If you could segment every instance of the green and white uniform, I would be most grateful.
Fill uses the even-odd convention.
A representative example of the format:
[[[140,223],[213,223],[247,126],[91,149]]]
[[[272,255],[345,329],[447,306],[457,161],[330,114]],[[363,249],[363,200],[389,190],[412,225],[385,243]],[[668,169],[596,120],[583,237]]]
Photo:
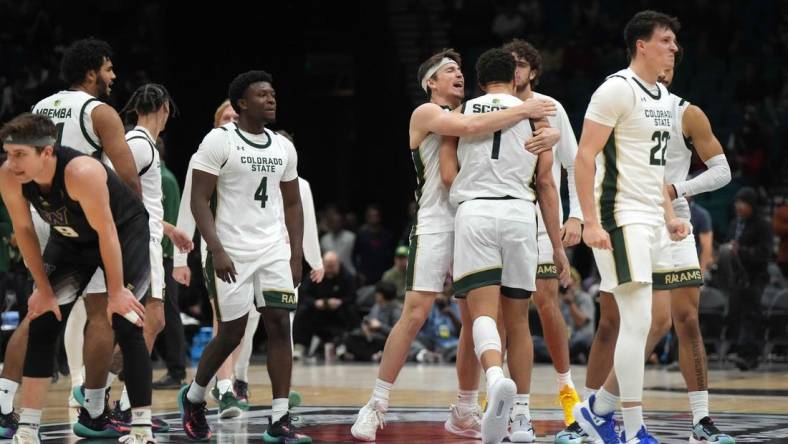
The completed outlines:
[[[503,130],[487,135],[460,139],[457,152],[460,170],[450,190],[450,202],[458,207],[455,220],[454,283],[456,292],[461,293],[489,285],[500,285],[502,294],[509,297],[526,298],[535,290],[535,278],[537,266],[536,218],[534,185],[537,157],[522,147],[532,135],[531,123],[526,120]],[[485,113],[516,106],[522,103],[520,99],[507,94],[488,94],[464,103],[462,112],[466,114]]]
[[[216,298],[217,312],[222,322],[240,318],[255,307],[266,307],[295,309],[297,304],[289,262],[290,250],[285,238],[281,214],[283,208],[281,195],[278,191],[281,182],[297,180],[297,152],[289,140],[267,129],[256,135],[241,131],[234,122],[209,131],[192,159],[193,169],[218,176],[213,208],[217,235],[234,264],[237,274],[235,283],[225,283],[215,276],[211,254],[206,260],[206,272],[207,286]]]

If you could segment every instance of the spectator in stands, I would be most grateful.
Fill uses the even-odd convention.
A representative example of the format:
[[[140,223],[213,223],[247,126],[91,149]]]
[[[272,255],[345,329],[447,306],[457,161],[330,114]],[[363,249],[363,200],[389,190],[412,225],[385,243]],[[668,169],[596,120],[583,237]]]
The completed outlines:
[[[412,346],[409,358],[414,361],[431,363],[442,362],[455,362],[460,331],[462,325],[458,304],[452,299],[452,289],[453,283],[451,279],[447,278],[444,284],[444,291],[437,295],[429,316]]]
[[[705,274],[713,263],[713,232],[711,215],[707,210],[698,204],[689,196],[685,197],[689,202],[691,217],[690,221],[692,226],[697,251],[699,256],[701,271]]]
[[[788,279],[788,200],[783,198],[782,203],[776,207],[773,218],[773,224],[774,234],[779,237],[779,243],[777,257],[777,263],[781,271],[784,278]]]
[[[408,264],[408,257],[409,249],[406,245],[401,245],[396,248],[394,258],[394,265],[383,274],[381,281],[393,284],[396,288],[396,297],[400,302],[404,302],[406,288],[406,272]]]
[[[397,299],[397,290],[394,284],[387,282],[379,282],[375,288],[375,296],[376,302],[367,316],[363,318],[360,327],[348,334],[344,342],[345,348],[337,352],[343,360],[369,361],[379,360],[387,338],[391,330],[399,319],[402,311],[402,305]]]
[[[325,253],[331,251],[337,253],[342,265],[352,276],[356,276],[356,269],[353,263],[353,251],[356,240],[356,235],[344,228],[343,218],[338,208],[331,204],[325,211],[325,221],[328,232],[323,235],[320,239],[321,250]]]
[[[294,356],[303,357],[306,350],[310,348],[313,336],[317,336],[324,344],[335,345],[346,332],[356,325],[355,304],[355,288],[353,276],[345,269],[337,254],[331,250],[323,255],[323,263],[325,272],[323,280],[317,284],[306,278],[299,292],[300,299],[298,309],[294,321]]]
[[[769,278],[767,268],[773,248],[772,225],[759,213],[758,196],[754,189],[745,187],[738,192],[735,199],[736,218],[731,224],[728,236],[728,242],[720,248],[719,268],[726,278],[724,280],[730,292],[730,301],[728,321],[728,330],[734,334],[738,358],[735,363],[742,370],[748,370],[757,367],[762,343],[762,331],[761,296]]]
[[[380,209],[375,205],[369,205],[365,213],[365,223],[361,228],[358,233],[354,250],[354,258],[361,284],[378,283],[384,271],[391,265],[391,254],[394,248],[394,236],[382,225]]]

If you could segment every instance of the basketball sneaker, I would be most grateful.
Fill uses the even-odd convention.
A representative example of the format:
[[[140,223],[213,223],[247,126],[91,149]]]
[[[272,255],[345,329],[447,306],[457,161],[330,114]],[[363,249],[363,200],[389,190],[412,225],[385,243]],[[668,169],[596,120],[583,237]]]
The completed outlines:
[[[376,433],[378,428],[384,428],[385,424],[385,412],[381,410],[375,401],[372,406],[368,403],[361,408],[351,429],[351,433],[354,438],[361,441],[376,441]]]
[[[560,389],[558,399],[564,414],[564,423],[568,426],[575,422],[573,411],[574,406],[581,401],[575,388],[568,385],[565,385]]]
[[[219,417],[222,419],[226,419],[238,417],[242,414],[244,409],[241,403],[232,390],[229,390],[220,394],[218,387],[215,385],[211,391],[211,394],[214,399],[218,401],[219,407]]]
[[[248,410],[249,406],[249,395],[248,382],[236,379],[233,384],[233,390],[243,410]]]
[[[13,410],[8,414],[0,414],[0,438],[10,439],[14,436],[17,431],[19,427],[19,415]]]
[[[592,394],[588,399],[575,405],[573,412],[574,417],[579,425],[588,435],[592,439],[597,443],[610,444],[619,444],[619,438],[615,430],[615,421],[613,417],[613,411],[606,415],[596,415],[593,411],[593,407],[596,399],[596,395]]]
[[[642,425],[635,438],[627,441],[625,435],[625,431],[622,431],[620,437],[620,442],[628,444],[659,444],[658,440],[649,434],[645,426]]]
[[[79,413],[78,420],[73,426],[73,433],[79,437],[86,438],[112,438],[119,437],[126,433],[123,425],[112,419],[109,408],[105,408],[104,412],[99,416],[93,419],[83,406]]]
[[[510,442],[515,443],[530,443],[534,442],[536,438],[534,428],[533,430],[531,419],[524,414],[519,414],[511,419],[509,438]]]
[[[118,440],[119,443],[126,444],[156,444],[155,438],[143,431],[135,430],[128,434],[120,437]]]
[[[263,436],[263,442],[268,443],[295,444],[305,444],[312,443],[312,439],[308,436],[296,432],[296,428],[292,424],[292,419],[289,412],[277,421],[272,423],[272,418],[268,417],[269,425]]]
[[[189,439],[194,440],[210,440],[212,433],[206,417],[206,402],[194,403],[188,400],[187,394],[189,389],[189,385],[185,385],[179,392],[178,397],[178,405],[181,415],[183,429]]]
[[[513,397],[516,392],[516,386],[513,380],[506,378],[500,378],[488,391],[487,400],[487,408],[482,418],[481,428],[482,440],[485,444],[492,443],[498,444],[508,435],[508,428],[509,416],[513,403]]]
[[[577,422],[574,422],[568,426],[568,427],[556,434],[554,441],[554,444],[580,444],[586,440],[588,436],[585,432],[579,425]]]
[[[23,426],[18,428],[17,432],[13,436],[12,440],[13,444],[39,444],[41,443],[37,428],[30,427],[26,426]]]
[[[113,419],[127,426],[130,431],[132,427],[131,425],[132,415],[131,408],[124,410],[121,409],[119,401],[115,401],[111,414]],[[164,433],[168,432],[170,428],[169,424],[165,421],[155,417],[151,417],[151,424],[153,433]]]
[[[444,427],[446,431],[455,435],[465,437],[477,439],[481,439],[481,412],[478,406],[469,411],[463,412],[455,405],[451,405],[449,418],[445,422]]]
[[[709,416],[703,418],[693,427],[689,442],[691,444],[709,444],[713,443],[720,444],[735,444],[735,438],[721,432],[716,426]]]

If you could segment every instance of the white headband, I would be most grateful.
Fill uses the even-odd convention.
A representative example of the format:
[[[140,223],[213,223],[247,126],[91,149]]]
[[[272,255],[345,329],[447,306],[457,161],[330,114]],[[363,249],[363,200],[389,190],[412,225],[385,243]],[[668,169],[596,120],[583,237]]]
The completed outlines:
[[[443,57],[440,61],[428,69],[424,76],[421,80],[421,87],[427,94],[428,90],[427,81],[442,67],[448,64],[457,64],[456,61],[447,57]]]

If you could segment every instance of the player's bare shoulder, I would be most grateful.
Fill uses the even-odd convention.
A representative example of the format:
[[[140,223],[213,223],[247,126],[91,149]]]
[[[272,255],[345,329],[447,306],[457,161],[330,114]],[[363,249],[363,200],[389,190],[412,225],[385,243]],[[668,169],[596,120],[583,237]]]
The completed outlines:
[[[417,107],[412,113],[409,126],[410,149],[417,149],[422,140],[430,133],[429,126],[432,120],[445,111],[441,106],[431,102],[427,102]]]

